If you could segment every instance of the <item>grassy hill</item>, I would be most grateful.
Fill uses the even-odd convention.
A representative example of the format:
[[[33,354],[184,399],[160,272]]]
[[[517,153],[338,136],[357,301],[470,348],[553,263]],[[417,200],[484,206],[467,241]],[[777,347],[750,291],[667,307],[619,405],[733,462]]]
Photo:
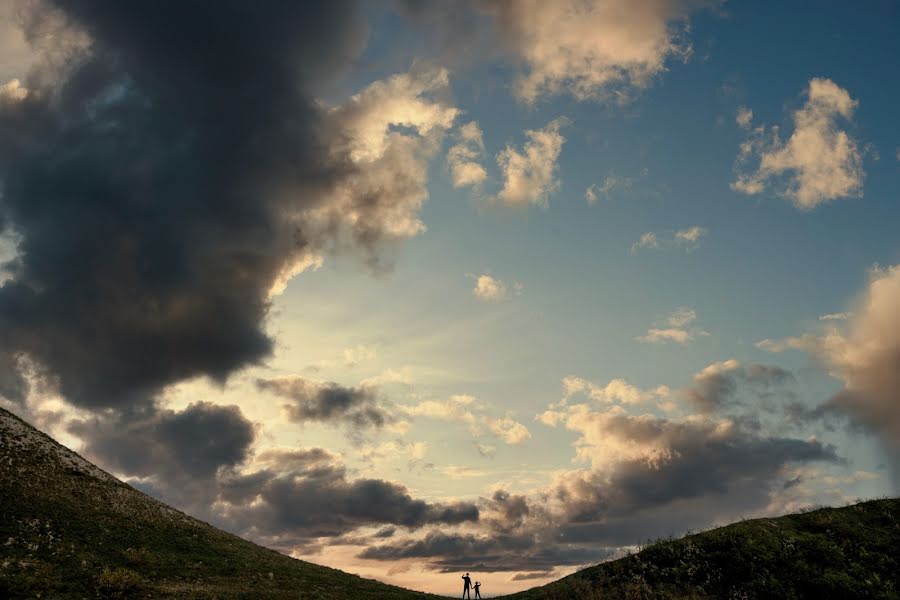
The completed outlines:
[[[287,557],[224,532],[169,507],[124,484],[8,412],[0,408],[0,598],[279,598],[390,599],[397,600],[439,598],[362,578],[336,570]]]
[[[798,599],[900,599],[900,498],[865,502],[841,508],[825,508],[777,518],[748,520],[676,540],[658,541],[634,555],[586,569],[548,585],[505,597],[510,600],[591,600],[605,598],[653,599],[682,598],[766,599],[773,598]]]
[[[0,408],[0,598],[232,598],[423,599],[437,596],[406,590],[281,555],[214,528],[165,505],[124,484]],[[662,540],[631,556],[592,567],[550,584],[506,597],[512,600],[591,600],[603,598],[900,598],[900,499],[869,501],[844,508],[828,508],[777,518],[746,521],[676,540]]]

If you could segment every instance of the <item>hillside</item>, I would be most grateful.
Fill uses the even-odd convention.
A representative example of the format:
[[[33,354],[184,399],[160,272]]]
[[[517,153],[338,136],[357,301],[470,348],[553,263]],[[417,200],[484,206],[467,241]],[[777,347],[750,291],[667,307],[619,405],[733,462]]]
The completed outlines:
[[[249,598],[422,599],[436,596],[406,590],[284,556],[214,528],[169,507],[124,484],[8,412],[0,408],[0,598],[172,598]]]
[[[748,520],[676,540],[659,541],[631,556],[585,569],[551,584],[505,597],[509,600],[591,600],[603,598],[653,599],[682,598],[766,599],[771,598],[800,599],[900,598],[900,499],[870,501],[841,508],[826,508],[775,518]]]

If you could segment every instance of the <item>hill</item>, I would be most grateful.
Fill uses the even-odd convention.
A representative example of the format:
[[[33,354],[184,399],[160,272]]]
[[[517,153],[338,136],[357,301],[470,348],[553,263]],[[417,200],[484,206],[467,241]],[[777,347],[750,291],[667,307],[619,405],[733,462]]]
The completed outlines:
[[[509,600],[591,600],[603,598],[653,599],[680,598],[768,599],[772,598],[795,599],[900,599],[900,498],[864,502],[841,508],[824,508],[782,517],[748,520],[686,537],[659,541],[630,556],[588,568],[550,584],[504,597]]]
[[[124,484],[7,411],[0,409],[0,598],[280,598],[389,599],[398,600],[437,598],[295,559],[261,547],[192,518]]]

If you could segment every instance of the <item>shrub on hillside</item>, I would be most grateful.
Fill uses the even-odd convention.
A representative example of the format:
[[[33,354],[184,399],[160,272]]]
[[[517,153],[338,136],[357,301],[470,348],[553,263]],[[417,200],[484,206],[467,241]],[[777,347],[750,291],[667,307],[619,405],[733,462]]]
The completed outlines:
[[[103,599],[115,600],[129,598],[133,597],[143,586],[143,580],[140,575],[130,569],[121,567],[112,569],[105,567],[98,578],[97,587],[98,596]]]

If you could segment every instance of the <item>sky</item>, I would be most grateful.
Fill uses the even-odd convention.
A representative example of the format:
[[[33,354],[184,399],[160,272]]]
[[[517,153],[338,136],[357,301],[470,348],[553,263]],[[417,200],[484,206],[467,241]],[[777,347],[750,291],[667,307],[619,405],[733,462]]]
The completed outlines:
[[[454,4],[416,1],[102,3],[91,0],[1,0],[0,5],[0,403],[131,485],[210,523],[293,556],[419,590],[456,594],[463,571],[482,582],[485,597],[536,586],[633,550],[649,540],[753,517],[897,494],[900,486],[900,120],[894,118],[900,87],[889,66],[900,54],[897,3],[789,2],[774,4],[709,0],[468,0]]]

